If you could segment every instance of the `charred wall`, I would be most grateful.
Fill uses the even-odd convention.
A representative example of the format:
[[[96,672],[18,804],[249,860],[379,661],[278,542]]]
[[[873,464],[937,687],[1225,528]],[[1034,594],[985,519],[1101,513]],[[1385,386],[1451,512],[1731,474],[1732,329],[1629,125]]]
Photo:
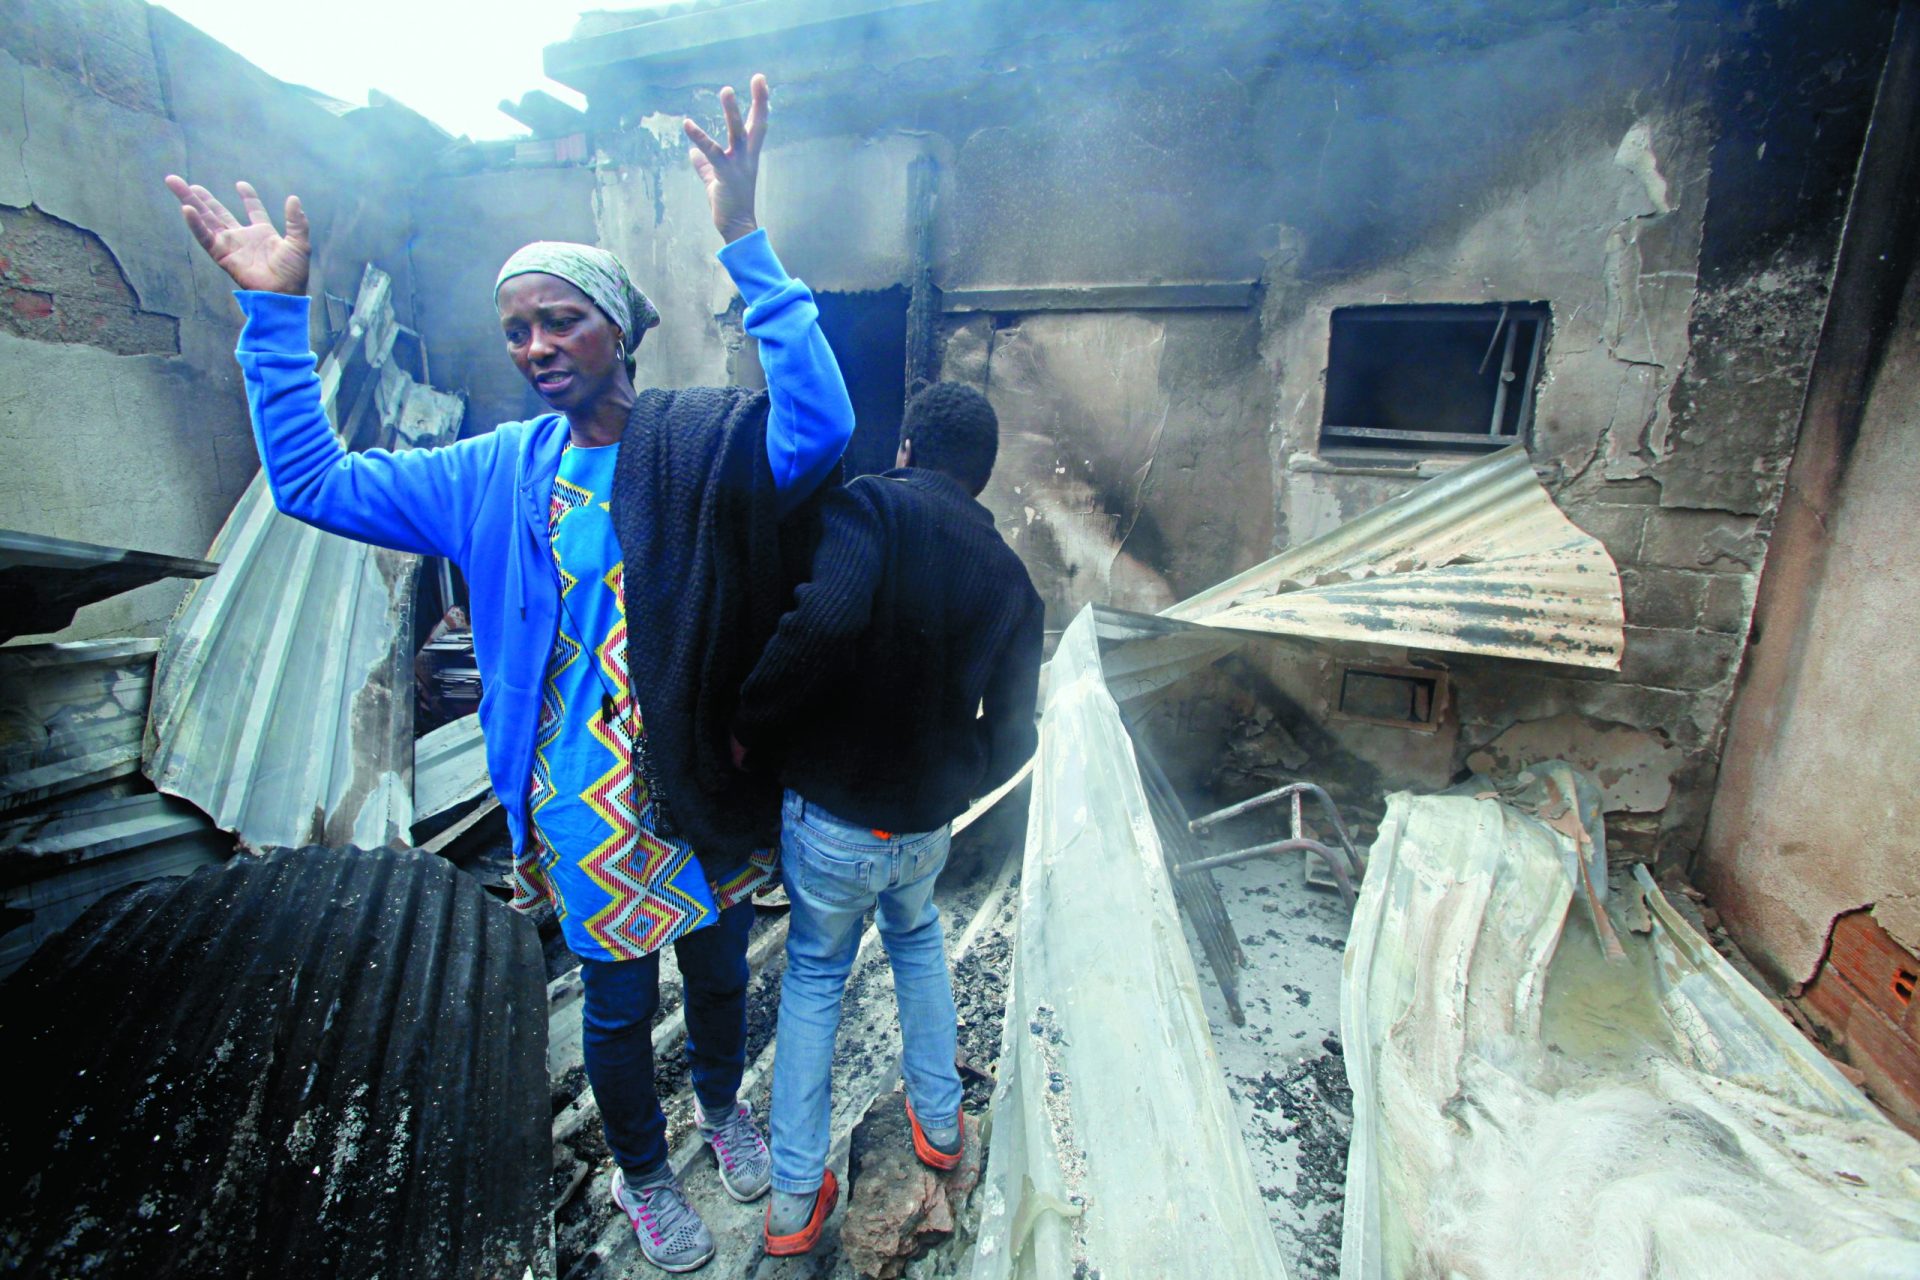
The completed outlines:
[[[1911,520],[1920,492],[1920,198],[1920,13],[1910,3],[1901,10],[1833,279],[1833,305],[1822,332],[1753,618],[1752,647],[1738,684],[1728,741],[1699,870],[1741,946],[1783,983],[1847,990],[1829,971],[1848,950],[1834,922],[1853,914],[1852,934],[1874,938],[1909,971],[1920,948],[1920,916],[1911,831],[1920,745],[1900,696],[1907,660],[1902,643],[1920,624],[1920,543]],[[1867,996],[1856,1027],[1814,1002],[1816,1014],[1853,1042],[1857,1066],[1903,1059],[1908,1118],[1920,1093],[1910,1017],[1912,984],[1851,976]],[[1885,1074],[1868,1082],[1884,1098]],[[1887,1028],[1876,1047],[1873,1024]]]
[[[227,279],[201,258],[160,178],[176,171],[224,195],[246,177],[276,211],[289,190],[302,195],[319,237],[313,289],[351,297],[368,260],[395,275],[402,319],[410,322],[405,151],[368,111],[337,115],[314,94],[277,82],[171,14],[132,0],[90,0],[77,4],[9,4],[0,9],[0,339],[6,391],[0,409],[6,466],[0,474],[0,527],[171,554],[201,556],[258,465],[232,349],[240,324]],[[85,610],[63,638],[158,633],[178,601],[182,583],[150,586]]]
[[[1090,599],[1153,610],[1357,515],[1454,463],[1447,457],[1325,449],[1320,436],[1332,311],[1354,305],[1546,301],[1552,316],[1527,440],[1537,469],[1573,520],[1603,540],[1623,572],[1629,640],[1621,673],[1389,653],[1446,667],[1452,689],[1445,751],[1371,727],[1345,759],[1381,786],[1441,784],[1469,769],[1553,747],[1606,771],[1621,853],[1683,861],[1697,844],[1826,297],[1838,234],[1891,23],[1883,4],[1363,5],[1331,10],[1213,5],[1084,8],[928,5],[607,64],[579,72],[607,153],[596,209],[601,241],[626,255],[669,313],[646,372],[668,384],[732,377],[741,355],[698,186],[685,173],[676,115],[715,116],[710,89],[750,61],[774,74],[776,114],[762,217],[793,271],[826,290],[912,284],[915,217],[932,220],[930,277],[943,303],[935,347],[942,374],[983,387],[1002,416],[1004,452],[987,501],[1035,576],[1056,627]],[[1246,659],[1253,685],[1315,716],[1326,697],[1281,651],[1255,643]],[[1189,728],[1165,746],[1171,768],[1199,780],[1221,763],[1218,716],[1166,712]],[[922,157],[938,169],[931,212],[910,211],[908,166]],[[567,65],[588,63],[609,17],[583,26]]]

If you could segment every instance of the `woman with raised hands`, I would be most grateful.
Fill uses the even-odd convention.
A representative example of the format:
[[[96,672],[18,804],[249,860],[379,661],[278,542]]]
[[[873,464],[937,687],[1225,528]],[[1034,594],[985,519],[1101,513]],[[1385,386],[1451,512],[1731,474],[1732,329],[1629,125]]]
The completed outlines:
[[[807,287],[787,275],[756,222],[754,189],[770,110],[766,78],[755,75],[744,119],[732,88],[722,89],[726,146],[686,120],[692,164],[707,190],[724,265],[746,301],[745,331],[757,339],[768,388],[636,389],[633,352],[660,316],[615,256],[594,246],[536,241],[500,268],[493,297],[508,355],[551,411],[439,449],[346,452],[326,419],[308,336],[309,223],[296,196],[287,197],[282,233],[251,186],[237,183],[244,223],[202,187],[168,176],[190,233],[235,283],[244,321],[237,348],[256,438],[275,502],[285,514],[349,538],[455,561],[467,578],[488,765],[515,846],[515,906],[551,903],[582,966],[585,1064],[616,1164],[611,1190],[651,1263],[676,1273],[701,1267],[713,1254],[713,1237],[674,1184],[653,1072],[651,1024],[658,1005],[658,951],[671,942],[681,971],[697,1121],[727,1193],[745,1203],[769,1187],[768,1148],[748,1106],[736,1097],[744,1065],[750,896],[771,876],[780,813],[777,785],[733,768],[728,730],[738,689],[791,598],[793,568],[808,563],[815,497],[834,474],[853,426],[852,407]]]

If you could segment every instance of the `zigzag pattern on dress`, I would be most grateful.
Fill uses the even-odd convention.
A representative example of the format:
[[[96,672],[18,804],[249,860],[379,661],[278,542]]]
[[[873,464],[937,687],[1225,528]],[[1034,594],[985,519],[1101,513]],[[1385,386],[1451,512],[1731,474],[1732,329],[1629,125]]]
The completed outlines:
[[[744,866],[732,876],[711,887],[717,908],[724,910],[748,898],[772,879],[777,868],[778,858],[777,849],[756,850]]]
[[[563,517],[571,510],[589,501],[592,496],[591,492],[561,477],[556,476],[550,498],[549,517],[549,535],[555,530]],[[569,442],[568,449],[573,447]]]
[[[542,703],[536,738],[528,808],[530,819],[536,820],[540,809],[557,794],[551,779],[551,765],[546,753],[556,740],[564,722],[566,705],[557,683],[559,677],[579,656],[582,647],[563,632],[559,631],[556,636],[547,674],[542,686]],[[572,583],[562,571],[562,595]]]
[[[511,906],[529,910],[543,898],[553,903],[561,921],[566,918],[566,906],[551,884],[550,871],[559,858],[537,835],[537,813],[556,795],[546,751],[553,744],[563,723],[566,707],[557,679],[579,655],[580,646],[558,630],[542,689],[528,799],[529,828],[523,852],[516,858],[511,880],[514,895]],[[549,535],[566,514],[592,497],[588,491],[556,477],[549,505]],[[562,602],[578,582],[556,560]]]

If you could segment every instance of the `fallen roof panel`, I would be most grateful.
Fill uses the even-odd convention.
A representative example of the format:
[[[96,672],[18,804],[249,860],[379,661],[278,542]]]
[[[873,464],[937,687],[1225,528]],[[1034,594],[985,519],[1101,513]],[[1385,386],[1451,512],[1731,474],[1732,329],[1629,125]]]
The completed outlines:
[[[974,1273],[976,1280],[1099,1274],[1115,1276],[1285,1276],[1215,1052],[1195,973],[1127,731],[1104,679],[1092,609],[1069,625],[1051,662],[1037,756],[1015,949]],[[1174,1152],[1185,1174],[1168,1164]]]
[[[1184,679],[1244,645],[1245,638],[1223,630],[1199,627],[1097,605],[1092,608],[1101,650],[1102,670],[1110,693],[1118,703],[1132,711]]]
[[[1622,589],[1617,569],[1602,543],[1570,522],[1535,476],[1525,448],[1516,445],[1435,478],[1322,536],[1262,563],[1166,610],[1165,616],[1215,627],[1618,669],[1625,647]]]
[[[70,625],[78,608],[169,577],[204,578],[219,568],[210,561],[105,546],[8,530],[0,530],[0,597],[8,601],[4,619],[0,619],[0,639],[59,631]]]
[[[490,784],[478,715],[462,716],[419,737],[414,746],[414,813],[416,821],[434,818],[486,793]]]
[[[137,638],[0,647],[0,764],[0,812],[136,773],[158,638]]]
[[[143,750],[145,770],[161,790],[190,800],[252,848],[311,845],[409,845],[412,816],[412,614],[418,557],[362,544],[320,531],[275,511],[264,473],[256,476],[214,543],[221,570],[195,589],[170,627],[159,658]],[[369,266],[345,338],[321,364],[320,377],[336,429],[349,441],[365,435],[392,447],[452,440],[465,407],[458,395],[398,386],[389,360],[395,329],[386,276]],[[356,362],[368,370],[353,406],[344,414],[337,408],[340,389]],[[379,429],[368,432],[360,419],[372,411]]]
[[[179,881],[156,881],[101,902],[0,988],[0,1035],[9,1047],[12,1086],[31,1102],[0,1114],[0,1267],[28,1274],[139,1277],[302,1275],[512,1277],[553,1274],[546,1248],[552,1158],[544,968],[537,930],[445,860],[419,852],[310,849],[237,859]]]

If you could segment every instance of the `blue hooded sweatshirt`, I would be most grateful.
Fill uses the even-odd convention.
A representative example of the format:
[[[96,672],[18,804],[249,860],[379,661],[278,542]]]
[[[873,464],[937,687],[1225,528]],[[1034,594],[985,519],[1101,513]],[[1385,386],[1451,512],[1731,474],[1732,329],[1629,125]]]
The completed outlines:
[[[275,504],[281,512],[332,533],[389,548],[451,559],[467,579],[475,654],[483,682],[479,715],[493,787],[503,809],[517,854],[525,848],[529,783],[544,672],[558,626],[559,586],[549,541],[549,499],[569,433],[564,415],[547,413],[444,448],[348,453],[326,417],[308,335],[308,298],[238,290],[245,321],[235,353],[245,380],[254,433]],[[812,491],[832,471],[853,431],[853,409],[807,286],[786,274],[761,230],[717,253],[747,303],[744,330],[757,340],[770,398],[766,445],[777,488],[790,505]]]

